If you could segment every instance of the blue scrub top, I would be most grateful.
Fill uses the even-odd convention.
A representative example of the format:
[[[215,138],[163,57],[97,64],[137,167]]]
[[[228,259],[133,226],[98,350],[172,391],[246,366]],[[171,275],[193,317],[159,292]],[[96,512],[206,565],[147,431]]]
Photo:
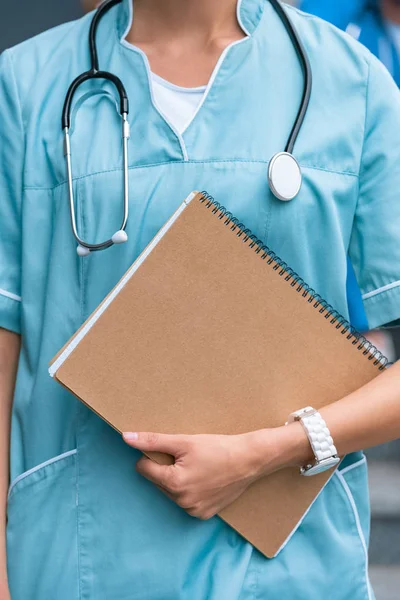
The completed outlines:
[[[218,61],[199,111],[181,136],[173,129],[154,104],[147,58],[124,39],[132,18],[130,0],[125,0],[106,14],[97,33],[101,67],[123,79],[131,101],[129,153],[130,218],[127,227],[129,243],[79,259],[71,231],[60,116],[69,82],[89,67],[87,37],[92,15],[56,28],[2,54],[0,64],[0,325],[23,334],[12,417],[11,480],[7,511],[8,576],[13,600],[203,600],[298,599],[363,600],[374,598],[368,581],[367,560],[369,514],[366,464],[361,452],[346,458],[275,558],[268,561],[218,517],[205,522],[190,517],[133,469],[139,455],[112,429],[47,375],[50,359],[97,306],[192,189],[206,189],[261,238],[337,310],[348,318],[346,290],[347,258],[350,254],[371,328],[400,318],[400,201],[400,94],[386,70],[367,50],[329,24],[287,7],[311,60],[315,80],[310,108],[295,149],[305,179],[297,200],[282,204],[271,195],[267,180],[268,163],[274,153],[283,149],[299,106],[304,83],[296,55],[285,30],[268,1],[244,0],[238,3],[238,18],[248,37],[230,46]],[[119,227],[121,217],[122,167],[121,129],[112,88],[95,81],[81,89],[73,108],[72,156],[78,224],[84,238],[95,242],[106,238]],[[245,401],[251,411],[251,384]]]

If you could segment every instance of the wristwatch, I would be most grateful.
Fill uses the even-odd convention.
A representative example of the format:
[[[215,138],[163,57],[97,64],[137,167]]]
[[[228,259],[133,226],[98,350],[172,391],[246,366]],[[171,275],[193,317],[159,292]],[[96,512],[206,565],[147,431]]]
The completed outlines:
[[[311,407],[307,407],[290,414],[285,425],[298,421],[301,423],[309,440],[315,456],[315,462],[312,464],[308,464],[300,468],[300,473],[305,476],[312,476],[325,471],[337,465],[340,461],[332,438],[329,430],[324,420],[318,411]]]

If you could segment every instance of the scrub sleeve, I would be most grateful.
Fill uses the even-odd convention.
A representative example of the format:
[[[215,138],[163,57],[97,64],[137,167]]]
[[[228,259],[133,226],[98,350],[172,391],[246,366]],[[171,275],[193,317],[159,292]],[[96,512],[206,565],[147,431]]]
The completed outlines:
[[[400,142],[400,93],[390,74],[377,58],[371,55],[369,66],[369,79],[367,93],[364,141],[360,163],[359,194],[349,251],[350,256],[360,288],[370,329],[389,324],[399,319],[400,315]]]
[[[19,333],[21,329],[21,207],[24,146],[21,114],[18,102],[18,94],[12,69],[11,60],[7,51],[0,56],[0,327]]]

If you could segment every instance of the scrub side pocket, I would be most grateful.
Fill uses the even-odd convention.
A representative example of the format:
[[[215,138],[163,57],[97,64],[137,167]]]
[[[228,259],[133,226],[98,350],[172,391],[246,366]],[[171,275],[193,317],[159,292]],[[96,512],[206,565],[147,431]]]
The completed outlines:
[[[369,506],[366,460],[360,452],[346,457],[346,468],[335,471],[322,491],[301,521],[297,529],[282,548],[275,558],[267,559],[256,554],[253,560],[258,561],[258,575],[259,589],[269,589],[268,600],[280,600],[284,597],[299,600],[320,600],[324,597],[334,600],[374,600],[374,595],[369,582],[367,544],[369,528]],[[275,586],[268,588],[270,580]]]
[[[46,598],[53,598],[59,600],[78,600],[79,596],[77,521],[77,452],[72,451],[45,463],[21,476],[10,489],[7,510],[7,562],[10,592],[13,600],[42,600]]]
[[[336,475],[338,477],[351,505],[356,511],[354,514],[354,518],[359,521],[360,528],[359,533],[362,538],[362,542],[368,548],[370,532],[370,519],[371,515],[368,482],[368,470],[366,457],[360,453],[356,453],[361,457],[357,461],[342,469],[339,469]]]
[[[370,522],[371,516],[368,481],[368,470],[366,457],[364,455],[361,459],[343,469],[338,469],[335,475],[337,481],[341,487],[347,499],[350,512],[353,516],[355,526],[362,551],[364,555],[363,572],[365,587],[368,600],[375,600],[375,596],[369,579],[368,564],[368,555],[370,531]]]

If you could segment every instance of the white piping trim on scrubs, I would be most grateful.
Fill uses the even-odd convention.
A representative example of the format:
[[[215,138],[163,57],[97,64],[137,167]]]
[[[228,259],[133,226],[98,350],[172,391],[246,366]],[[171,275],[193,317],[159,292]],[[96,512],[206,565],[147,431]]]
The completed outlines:
[[[238,45],[249,39],[250,33],[244,25],[241,18],[241,10],[242,0],[238,0],[237,4],[236,13],[238,22],[240,27],[246,35],[246,37],[231,43],[222,52],[212,73],[209,81],[206,87],[204,94],[193,115],[191,119],[185,127],[185,131],[187,130],[196,117],[206,100],[220,69],[225,58],[228,53],[233,47]]]
[[[133,19],[133,0],[129,0],[129,17],[127,26],[120,41],[122,45],[137,53],[142,57],[146,70],[148,80],[148,84],[150,92],[151,101],[154,107],[164,120],[176,136],[179,142],[185,163],[189,160],[185,142],[184,141],[182,136],[162,111],[155,100],[151,78],[151,71],[148,59],[145,53],[139,48],[128,42],[126,38],[131,28]]]
[[[145,53],[139,48],[128,42],[126,38],[131,28],[133,19],[133,0],[129,0],[129,15],[128,24],[124,32],[120,41],[122,45],[136,52],[142,56],[146,69],[152,104],[162,117],[177,137],[179,141],[185,162],[189,160],[186,145],[182,136],[159,107],[154,97],[152,83],[152,74],[149,62]],[[238,22],[246,37],[231,43],[224,50],[220,56],[207,85],[204,94],[191,119],[187,124],[184,131],[186,131],[197,115],[204,103],[209,93],[222,64],[226,56],[230,49],[248,39],[250,34],[244,25],[241,18],[241,10],[242,0],[238,0],[236,11]]]
[[[12,293],[0,288],[0,295],[11,299],[16,301],[21,302],[22,300],[21,296],[15,295],[17,294]]]
[[[340,472],[343,476],[343,474],[348,472],[355,468],[356,468],[360,466],[364,463],[366,463],[366,457],[363,457],[363,458],[356,462],[342,469],[340,469]]]
[[[335,472],[347,496],[353,511],[355,521],[359,537],[362,544],[363,549],[365,557],[365,577],[367,586],[368,596],[368,600],[373,600],[371,592],[371,587],[369,579],[368,570],[368,550],[366,542],[362,528],[358,511],[353,495],[342,473],[338,469]]]
[[[53,378],[57,371],[90,330],[104,312],[124,287],[133,275],[143,263],[152,251],[195,196],[197,192],[192,192],[182,203],[176,211],[158,233],[133,264],[121,280],[101,305],[90,318],[71,342],[66,347],[54,363],[49,367],[49,375]]]
[[[400,286],[400,280],[399,280],[392,283],[386,285],[373,291],[367,293],[362,296],[363,301],[364,300],[379,294],[386,291]]]
[[[331,480],[335,472],[336,471],[334,471],[320,491],[306,511],[302,516],[294,528],[278,550],[277,551],[274,556],[274,559],[281,552],[291,539],[298,529],[311,509],[314,504],[320,495]]]
[[[78,449],[73,449],[75,450],[68,451],[62,454],[52,458],[26,471],[14,479],[9,488],[8,496],[9,498],[12,491],[16,484],[27,477],[31,475],[35,472],[49,465],[76,454]]]

